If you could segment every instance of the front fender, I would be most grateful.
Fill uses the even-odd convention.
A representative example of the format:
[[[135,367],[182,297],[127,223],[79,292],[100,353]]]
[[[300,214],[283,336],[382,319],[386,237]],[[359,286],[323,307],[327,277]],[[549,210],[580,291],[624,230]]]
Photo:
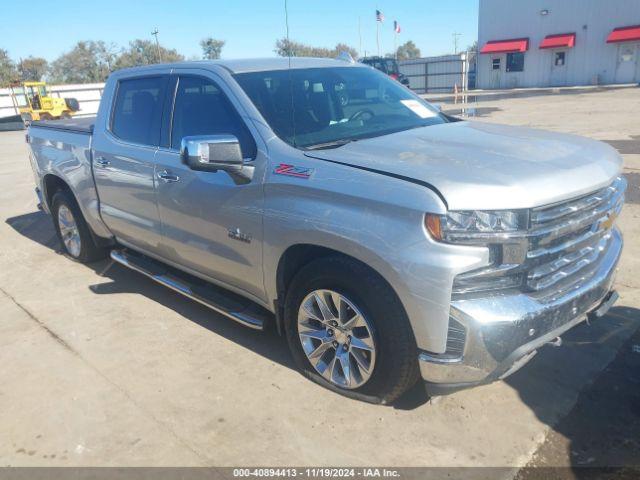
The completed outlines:
[[[483,251],[465,248],[461,255],[460,248],[435,242],[430,239],[423,226],[425,212],[443,212],[445,207],[437,194],[423,186],[373,173],[311,159],[303,160],[295,159],[296,167],[312,169],[311,177],[304,179],[269,173],[265,185],[264,254],[265,289],[270,303],[277,298],[277,266],[285,251],[293,245],[305,244],[328,248],[352,257],[370,266],[390,284],[402,302],[411,322],[419,348],[434,352],[445,351],[446,339],[453,277],[460,272],[487,261],[487,254]]]

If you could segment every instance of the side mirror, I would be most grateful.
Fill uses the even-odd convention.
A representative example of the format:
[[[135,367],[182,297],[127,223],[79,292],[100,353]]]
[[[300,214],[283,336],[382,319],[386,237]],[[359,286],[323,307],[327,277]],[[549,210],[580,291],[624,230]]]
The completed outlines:
[[[188,136],[183,138],[181,142],[180,155],[183,162],[193,170],[210,171],[224,170],[230,173],[239,173],[242,169],[244,163],[238,139],[232,135],[207,135],[205,136]]]

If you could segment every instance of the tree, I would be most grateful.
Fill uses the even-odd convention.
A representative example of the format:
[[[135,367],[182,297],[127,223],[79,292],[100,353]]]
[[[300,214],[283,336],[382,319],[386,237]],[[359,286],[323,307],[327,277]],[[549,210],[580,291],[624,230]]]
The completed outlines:
[[[478,54],[478,45],[477,41],[475,41],[470,45],[468,46],[466,50],[468,53],[468,59],[469,63],[472,63],[476,61],[476,58]]]
[[[332,49],[321,47],[317,47],[306,45],[302,43],[283,38],[276,41],[274,52],[279,56],[288,57],[286,56],[298,57],[302,56],[311,57],[336,58],[341,52],[346,51],[355,59],[359,56],[356,49],[343,43],[339,43]]]
[[[90,83],[103,82],[113,69],[115,56],[115,45],[106,43],[101,41],[80,41],[68,52],[63,54],[54,61],[52,63],[49,71],[50,81],[57,83]]]
[[[221,52],[226,42],[223,40],[218,40],[211,37],[208,37],[200,41],[200,45],[202,49],[203,53],[203,59],[208,60],[212,60],[219,59],[221,55]]]
[[[180,54],[174,49],[168,49],[161,46],[157,47],[155,43],[148,40],[137,39],[128,43],[129,47],[122,52],[115,62],[115,69],[125,68],[137,66],[155,64],[160,62],[165,63],[180,61],[184,61],[184,56]],[[160,53],[160,59],[158,56],[158,48]]]
[[[421,54],[420,49],[416,46],[414,42],[409,40],[398,47],[396,52],[397,60],[403,60],[415,58],[420,58]]]
[[[8,86],[12,82],[16,80],[18,76],[16,68],[14,62],[10,58],[7,51],[3,49],[0,49],[0,87]]]
[[[21,60],[18,66],[18,71],[20,78],[24,81],[41,81],[48,70],[48,63],[45,58],[29,56],[28,58]]]
[[[359,55],[357,49],[346,44],[342,43],[338,43],[335,48],[334,50],[336,54],[335,56],[337,56],[341,54],[339,53],[345,52],[349,53],[354,60],[358,59]]]

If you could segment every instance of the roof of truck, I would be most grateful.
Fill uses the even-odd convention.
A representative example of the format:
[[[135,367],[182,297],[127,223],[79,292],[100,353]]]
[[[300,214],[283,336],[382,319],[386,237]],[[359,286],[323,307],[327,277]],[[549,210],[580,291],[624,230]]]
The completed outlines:
[[[188,67],[194,68],[203,67],[205,68],[213,65],[224,67],[233,73],[242,73],[249,72],[293,69],[306,68],[341,67],[356,66],[363,66],[362,64],[349,62],[342,60],[323,58],[301,57],[293,57],[290,59],[286,57],[276,57],[272,58],[238,59],[190,61],[162,64],[157,64],[140,67],[125,70],[132,70],[139,71],[143,69],[155,69],[159,67],[169,68]]]

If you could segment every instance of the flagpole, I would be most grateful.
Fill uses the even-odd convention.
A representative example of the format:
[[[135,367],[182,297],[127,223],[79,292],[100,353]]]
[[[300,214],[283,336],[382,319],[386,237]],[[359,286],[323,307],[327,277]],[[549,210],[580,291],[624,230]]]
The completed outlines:
[[[397,22],[394,26],[394,59],[398,60],[397,59]]]
[[[380,23],[376,18],[376,36],[377,52],[378,56],[380,56],[380,52],[379,33],[379,23]]]

